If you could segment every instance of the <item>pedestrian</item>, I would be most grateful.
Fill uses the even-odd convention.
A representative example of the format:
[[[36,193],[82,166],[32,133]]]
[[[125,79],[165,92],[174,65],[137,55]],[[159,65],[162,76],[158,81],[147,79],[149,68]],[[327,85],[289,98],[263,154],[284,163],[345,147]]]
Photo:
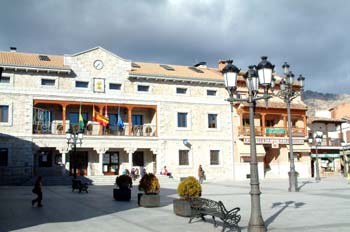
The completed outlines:
[[[202,165],[199,165],[198,172],[198,177],[200,184],[202,184],[205,178],[205,173],[202,167]]]
[[[146,173],[146,168],[145,167],[141,167],[141,179]]]
[[[33,193],[37,195],[37,198],[33,199],[32,202],[32,206],[34,206],[36,202],[38,207],[42,207],[43,206],[42,203],[43,194],[42,191],[42,177],[40,176],[38,176],[35,182],[34,187],[32,191]]]

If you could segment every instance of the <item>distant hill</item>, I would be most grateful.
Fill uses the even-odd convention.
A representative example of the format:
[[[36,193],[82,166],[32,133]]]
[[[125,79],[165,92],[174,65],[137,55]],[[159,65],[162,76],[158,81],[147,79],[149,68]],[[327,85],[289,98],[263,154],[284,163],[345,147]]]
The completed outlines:
[[[350,103],[350,94],[339,94],[321,93],[308,90],[303,93],[303,100],[308,107],[307,115],[310,116],[314,116],[315,114],[315,110],[327,110],[333,107],[342,103],[346,102]]]

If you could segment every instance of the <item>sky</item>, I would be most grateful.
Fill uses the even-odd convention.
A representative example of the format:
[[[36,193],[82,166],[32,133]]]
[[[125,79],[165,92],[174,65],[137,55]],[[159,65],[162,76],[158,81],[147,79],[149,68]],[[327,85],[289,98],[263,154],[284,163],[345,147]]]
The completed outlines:
[[[8,51],[11,46],[16,47],[18,52],[24,52],[56,55],[73,54],[100,46],[123,58],[134,61],[184,65],[190,66],[202,61],[207,62],[209,67],[217,67],[218,60],[232,59],[237,67],[246,70],[249,65],[259,64],[261,56],[268,56],[269,61],[276,66],[276,72],[282,75],[282,65],[285,61],[289,63],[291,71],[298,77],[300,73],[306,78],[305,89],[326,93],[350,93],[350,34],[349,30],[350,20],[350,1],[345,0],[200,0],[0,0],[0,51]]]

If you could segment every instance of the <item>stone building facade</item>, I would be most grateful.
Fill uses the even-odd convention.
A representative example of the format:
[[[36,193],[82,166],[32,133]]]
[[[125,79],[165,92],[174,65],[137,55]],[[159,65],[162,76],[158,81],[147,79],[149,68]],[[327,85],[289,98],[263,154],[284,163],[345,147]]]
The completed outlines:
[[[191,175],[196,176],[198,165],[202,165],[209,180],[238,179],[245,179],[249,171],[249,143],[245,128],[247,108],[243,105],[232,106],[225,100],[227,96],[220,68],[209,68],[203,63],[192,66],[166,65],[152,63],[134,62],[122,58],[100,47],[74,54],[61,56],[22,53],[13,50],[9,52],[0,52],[0,65],[2,74],[0,81],[0,167],[1,183],[20,183],[34,175],[59,176],[72,174],[74,167],[79,175],[89,176],[118,175],[125,169],[145,167],[148,172],[159,173],[164,165],[177,178]],[[260,129],[258,147],[260,178],[270,177],[275,178],[284,178],[288,176],[288,146],[285,142],[286,136],[286,107],[275,98],[268,109],[258,106],[257,125]],[[293,123],[295,130],[296,150],[301,149],[300,154],[304,154],[304,141],[306,137],[306,107],[299,98],[297,105],[292,105]],[[68,129],[77,133],[81,128],[85,136],[74,151],[71,145],[67,144],[66,133]],[[302,169],[301,176],[309,176],[310,172],[308,156],[300,155],[296,168]],[[93,119],[94,112],[109,117],[109,127],[102,126]],[[83,119],[83,129],[79,125],[80,114]],[[242,94],[246,91],[242,86]]]

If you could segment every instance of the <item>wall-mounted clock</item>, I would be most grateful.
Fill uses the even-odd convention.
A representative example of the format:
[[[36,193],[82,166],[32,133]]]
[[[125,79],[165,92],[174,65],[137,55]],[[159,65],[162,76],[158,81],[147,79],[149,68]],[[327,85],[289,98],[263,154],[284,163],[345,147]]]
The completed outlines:
[[[104,65],[102,61],[100,60],[95,60],[93,64],[93,67],[94,65],[95,69],[100,70],[102,69]]]

